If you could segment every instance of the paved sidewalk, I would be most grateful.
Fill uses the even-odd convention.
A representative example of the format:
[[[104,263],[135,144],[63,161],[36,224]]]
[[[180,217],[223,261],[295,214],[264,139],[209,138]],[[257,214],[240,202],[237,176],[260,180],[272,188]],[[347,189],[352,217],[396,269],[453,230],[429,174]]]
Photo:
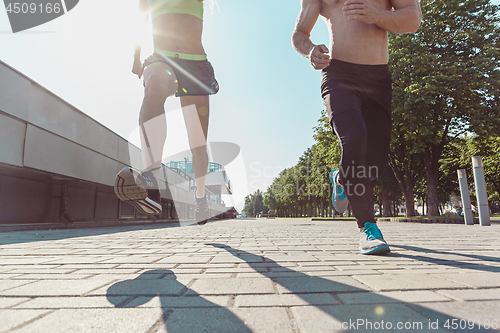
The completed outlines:
[[[488,227],[455,225],[379,222],[380,227],[393,252],[386,256],[364,256],[357,253],[358,234],[354,221],[344,222],[272,219],[237,219],[210,223],[204,226],[159,226],[0,233],[0,332],[218,332],[447,332],[475,332],[500,326],[500,225]]]

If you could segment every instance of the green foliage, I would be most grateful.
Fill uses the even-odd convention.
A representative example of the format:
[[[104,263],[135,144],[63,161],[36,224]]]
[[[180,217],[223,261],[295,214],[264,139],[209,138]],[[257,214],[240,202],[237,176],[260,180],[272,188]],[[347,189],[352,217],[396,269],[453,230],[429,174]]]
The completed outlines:
[[[247,195],[245,198],[245,204],[243,210],[244,210],[246,215],[250,217],[255,217],[258,213],[262,212],[267,213],[268,209],[264,204],[263,201],[263,193],[259,190],[258,190],[252,194]]]
[[[422,0],[421,5],[423,17],[421,26],[415,34],[390,35],[391,69],[394,76],[393,110],[396,126],[405,136],[397,135],[395,139],[403,140],[402,144],[412,148],[408,153],[422,154],[427,176],[427,194],[430,204],[430,213],[437,216],[438,195],[439,161],[447,144],[467,132],[471,132],[489,135],[500,128],[499,104],[500,70],[500,33],[498,13],[499,7],[490,4],[489,0]]]

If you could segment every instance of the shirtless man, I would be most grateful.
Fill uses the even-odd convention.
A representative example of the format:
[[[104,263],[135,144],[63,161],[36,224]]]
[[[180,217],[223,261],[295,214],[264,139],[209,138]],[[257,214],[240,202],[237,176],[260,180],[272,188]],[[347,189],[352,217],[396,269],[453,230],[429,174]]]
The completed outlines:
[[[392,83],[391,74],[387,65],[389,59],[388,44],[388,32],[400,34],[416,32],[421,23],[421,12],[418,0],[301,0],[301,8],[292,38],[293,47],[300,54],[309,59],[313,69],[322,70],[322,95],[329,115],[330,123],[342,146],[342,156],[339,170],[332,170],[330,176],[333,186],[332,200],[336,210],[343,214],[349,202],[361,232],[360,251],[364,254],[383,254],[391,252],[376,224],[374,217],[371,185],[370,180],[376,179],[387,163],[391,133],[391,111]],[[330,48],[324,45],[315,45],[310,38],[310,34],[320,14],[326,23],[330,33]]]
[[[139,8],[144,18],[144,29],[150,15],[152,20],[154,52],[143,64],[140,60],[141,45],[137,45],[134,57],[132,72],[144,80],[145,94],[139,117],[144,172],[139,172],[131,168],[124,168],[117,176],[115,182],[115,192],[121,200],[129,202],[145,215],[156,215],[161,213],[161,198],[158,182],[163,150],[167,134],[164,105],[166,98],[175,94],[180,100],[193,158],[193,167],[196,180],[196,189],[195,193],[196,203],[195,217],[198,224],[205,224],[210,216],[208,203],[205,191],[205,186],[208,163],[206,147],[209,118],[209,95],[216,94],[219,89],[212,66],[208,61],[202,42],[204,0],[139,0]]]

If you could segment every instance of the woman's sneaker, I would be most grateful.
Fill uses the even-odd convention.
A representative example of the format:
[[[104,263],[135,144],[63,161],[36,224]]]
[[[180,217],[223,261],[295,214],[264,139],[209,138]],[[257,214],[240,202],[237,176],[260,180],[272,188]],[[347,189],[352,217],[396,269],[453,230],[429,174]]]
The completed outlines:
[[[195,197],[196,203],[195,217],[197,224],[202,225],[206,224],[207,223],[209,218],[210,218],[210,209],[206,194],[205,192],[205,194],[202,198],[198,198],[195,193]]]
[[[114,191],[120,200],[130,203],[141,213],[147,215],[158,215],[162,212],[161,201],[161,196],[157,181],[150,170],[142,173],[130,167],[124,167],[118,174],[115,179]]]
[[[376,255],[385,254],[391,252],[389,247],[383,238],[381,231],[375,223],[366,222],[360,238],[359,249],[362,254],[367,254]]]
[[[339,173],[339,169],[335,169],[330,172],[330,180],[333,186],[332,201],[335,210],[341,214],[345,212],[348,206],[348,200],[344,190],[342,186],[338,182]]]

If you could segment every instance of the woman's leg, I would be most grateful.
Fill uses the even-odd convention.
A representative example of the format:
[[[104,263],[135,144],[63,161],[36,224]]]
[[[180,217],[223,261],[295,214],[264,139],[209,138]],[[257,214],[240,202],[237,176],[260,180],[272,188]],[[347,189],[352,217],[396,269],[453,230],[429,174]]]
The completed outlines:
[[[145,170],[161,167],[162,155],[167,133],[166,120],[164,108],[164,104],[167,97],[175,94],[178,86],[174,72],[170,66],[161,62],[155,62],[144,69],[144,78],[145,94],[142,105],[139,118],[141,142],[142,154],[144,169]],[[159,177],[159,169],[153,171],[153,175],[157,180]]]
[[[181,97],[181,104],[188,136],[189,143],[193,157],[193,168],[195,175],[197,188],[196,193],[197,197],[203,197],[205,193],[204,189],[205,187],[208,164],[207,143],[207,138],[209,119],[209,95],[189,95]]]

